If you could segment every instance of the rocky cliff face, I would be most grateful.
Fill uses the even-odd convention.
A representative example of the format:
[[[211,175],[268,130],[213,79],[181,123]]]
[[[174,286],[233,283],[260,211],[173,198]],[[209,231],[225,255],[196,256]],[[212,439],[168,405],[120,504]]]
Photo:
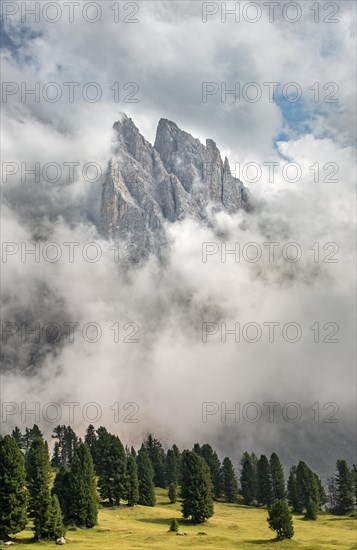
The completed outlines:
[[[114,128],[117,138],[117,145],[106,175],[102,193],[101,214],[101,227],[103,234],[118,241],[127,242],[135,242],[140,256],[147,256],[151,253],[159,253],[165,242],[164,222],[173,223],[188,217],[207,222],[209,210],[225,210],[232,214],[241,208],[248,209],[248,193],[242,182],[231,175],[228,159],[223,162],[219,151],[213,140],[206,140],[206,146],[189,134],[179,129],[177,124],[163,118],[159,122],[154,146],[147,142],[130,118],[123,116],[122,120],[115,123]]]

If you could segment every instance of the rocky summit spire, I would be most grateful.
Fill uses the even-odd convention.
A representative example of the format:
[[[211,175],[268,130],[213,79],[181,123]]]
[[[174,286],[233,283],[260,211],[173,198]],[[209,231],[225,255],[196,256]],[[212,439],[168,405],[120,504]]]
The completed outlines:
[[[242,208],[248,210],[248,193],[242,182],[231,175],[228,159],[223,162],[218,148],[213,140],[207,138],[205,146],[188,133],[183,131],[173,122],[162,118],[158,125],[154,147],[141,135],[131,118],[124,116],[114,126],[117,142],[114,154],[110,160],[103,187],[101,209],[101,229],[105,236],[124,242],[135,242],[140,256],[147,256],[152,253],[158,253],[165,244],[164,222],[173,223],[188,217],[204,222],[207,217],[208,207],[233,213]]]

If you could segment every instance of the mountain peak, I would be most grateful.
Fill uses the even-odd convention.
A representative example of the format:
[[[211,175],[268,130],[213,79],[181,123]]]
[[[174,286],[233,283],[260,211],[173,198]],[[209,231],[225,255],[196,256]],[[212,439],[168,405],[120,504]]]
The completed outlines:
[[[160,118],[158,125],[158,129],[162,127],[166,127],[175,129],[179,130],[179,128],[176,123],[168,119],[162,118]]]
[[[117,137],[118,147],[110,162],[103,187],[101,210],[101,224],[103,233],[108,237],[134,241],[138,243],[141,255],[146,256],[153,252],[158,252],[166,242],[164,226],[166,222],[174,223],[188,217],[204,222],[209,220],[209,210],[225,210],[231,214],[241,209],[249,210],[247,191],[242,182],[231,175],[228,159],[223,162],[218,147],[212,139],[207,139],[205,145],[188,133],[180,129],[175,122],[162,118],[158,122],[155,142],[153,146],[142,136],[131,118],[124,115],[114,125]]]

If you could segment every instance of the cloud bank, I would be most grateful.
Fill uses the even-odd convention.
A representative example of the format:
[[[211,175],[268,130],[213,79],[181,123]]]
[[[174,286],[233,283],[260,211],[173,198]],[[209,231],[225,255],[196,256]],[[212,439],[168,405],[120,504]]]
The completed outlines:
[[[315,24],[306,4],[301,23],[289,24],[281,17],[271,24],[266,16],[255,24],[212,18],[204,25],[200,3],[140,2],[137,24],[115,24],[103,1],[103,18],[94,25],[75,17],[74,23],[20,22],[17,15],[4,25],[12,42],[1,51],[5,81],[22,84],[58,82],[64,95],[57,103],[30,98],[22,102],[20,93],[9,97],[3,108],[3,160],[19,168],[3,182],[3,242],[17,243],[20,249],[2,264],[3,323],[76,324],[72,343],[67,336],[55,344],[20,340],[20,334],[5,336],[2,379],[2,401],[17,403],[40,403],[41,415],[47,402],[61,403],[64,422],[68,420],[68,402],[79,403],[73,420],[78,431],[84,430],[93,407],[83,414],[86,403],[96,402],[102,409],[101,423],[109,425],[134,445],[151,429],[168,444],[177,441],[183,446],[205,439],[236,458],[247,448],[259,452],[277,449],[287,465],[302,457],[323,475],[339,455],[352,459],[354,410],[354,296],[355,242],[353,149],[354,129],[350,122],[354,114],[353,29],[355,6],[348,2],[340,3],[339,24]],[[154,260],[130,267],[114,260],[112,245],[97,232],[102,179],[91,183],[82,170],[86,163],[95,163],[104,171],[112,151],[111,126],[124,110],[151,142],[159,117],[169,118],[200,139],[213,138],[229,157],[232,164],[280,162],[272,183],[266,173],[259,183],[247,182],[254,200],[255,214],[217,215],[210,229],[189,221],[166,227],[172,245],[165,265]],[[263,99],[255,103],[220,100],[222,82],[229,90],[236,83],[295,82],[303,89],[301,121],[290,117],[297,113],[298,104]],[[222,404],[231,410],[238,401],[242,408],[252,401],[266,410],[265,402],[298,403],[304,412],[299,422],[288,422],[277,409],[275,421],[228,418],[221,422]],[[66,99],[64,82],[79,82],[78,93],[87,82],[98,82],[104,98],[93,104],[80,97],[72,103]],[[339,85],[338,103],[315,102],[310,87],[317,82],[322,86],[332,81]],[[240,343],[230,334],[222,343],[222,322],[229,329],[254,323],[262,329],[261,340],[252,343],[253,333],[240,330]],[[42,250],[47,242],[57,242],[64,256],[57,263],[44,260]],[[301,179],[293,184],[285,179],[281,169],[285,162],[297,163],[302,169]],[[54,161],[62,167],[62,176],[57,183],[47,182],[41,168]],[[303,254],[298,263],[285,260],[282,249],[289,241],[298,244]],[[302,336],[296,344],[285,340],[282,331],[287,322],[301,326]],[[242,255],[245,244],[254,242],[263,251],[261,260],[252,262]],[[39,263],[30,254],[21,262],[21,244],[42,246]],[[40,181],[21,177],[21,162],[29,169],[40,163]],[[103,257],[92,263],[83,251],[89,242],[95,242]],[[202,101],[202,82],[218,83],[220,92]],[[83,327],[90,322],[98,324],[102,332],[99,342],[88,342],[96,336],[91,327],[84,338]],[[123,88],[129,82],[138,84],[137,104],[122,101],[134,88]],[[202,403],[218,404],[219,411],[202,420]],[[222,262],[222,242],[228,251],[240,246],[240,262],[231,254]],[[322,408],[329,403],[338,404],[337,423],[326,421],[333,408]],[[337,343],[324,342],[333,328],[325,323],[338,325]],[[274,342],[270,342],[266,323],[278,322]],[[337,183],[328,181],[331,161],[338,166]],[[268,256],[266,242],[277,242],[275,261]],[[219,330],[203,342],[205,322]],[[5,428],[22,421],[17,411],[5,421]],[[114,103],[112,83],[119,82],[120,102]],[[77,243],[72,263],[65,243]],[[206,263],[202,258],[205,243],[213,243]],[[79,164],[69,179],[66,162]],[[42,418],[40,423],[50,432],[52,425]],[[318,163],[320,181],[313,181]],[[117,406],[120,413],[118,423],[114,415]]]

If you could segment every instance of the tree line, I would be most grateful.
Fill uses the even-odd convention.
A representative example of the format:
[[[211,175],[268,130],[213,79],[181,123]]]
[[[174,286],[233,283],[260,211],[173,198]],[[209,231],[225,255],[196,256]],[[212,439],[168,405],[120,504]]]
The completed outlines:
[[[64,535],[68,525],[90,528],[97,524],[99,499],[105,506],[118,506],[123,500],[129,508],[136,505],[151,506],[156,505],[155,486],[167,489],[170,503],[181,500],[183,518],[189,518],[195,523],[202,523],[214,515],[214,501],[268,507],[268,526],[276,531],[278,538],[293,537],[292,513],[303,514],[306,520],[316,520],[319,512],[325,507],[332,513],[346,515],[355,510],[357,501],[357,469],[355,464],[350,468],[345,460],[337,460],[336,474],[329,479],[326,488],[317,474],[303,461],[291,467],[287,480],[279,457],[275,452],[269,457],[245,452],[240,461],[239,480],[230,458],[226,457],[221,461],[216,451],[207,443],[201,445],[196,442],[191,450],[180,451],[176,444],[165,451],[160,441],[149,434],[138,450],[124,446],[118,436],[110,433],[105,427],[88,426],[84,439],[79,438],[70,426],[58,425],[53,432],[54,442],[52,456],[38,426],[34,425],[23,433],[16,426],[11,435],[0,436],[0,537],[5,538],[24,529],[30,516],[32,520],[35,540],[54,540]]]

